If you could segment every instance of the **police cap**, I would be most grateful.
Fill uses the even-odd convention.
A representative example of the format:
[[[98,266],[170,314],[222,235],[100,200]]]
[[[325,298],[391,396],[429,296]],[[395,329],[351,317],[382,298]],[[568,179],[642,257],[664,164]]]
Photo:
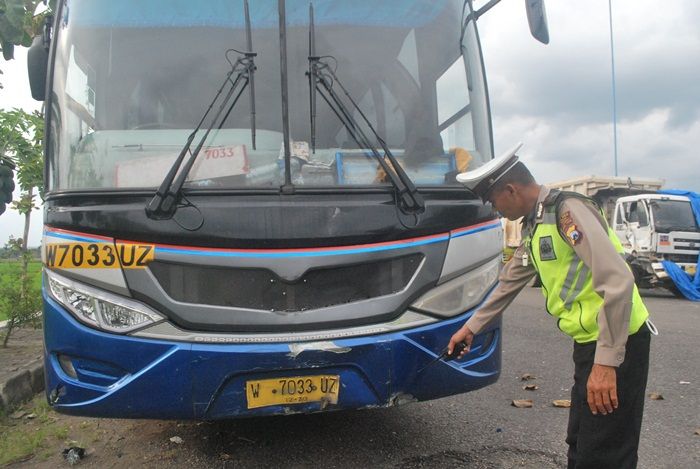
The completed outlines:
[[[485,201],[492,187],[510,170],[518,163],[518,157],[516,153],[521,147],[523,143],[519,143],[502,155],[492,160],[473,170],[458,174],[456,178],[458,182],[462,183],[465,187],[481,198]]]

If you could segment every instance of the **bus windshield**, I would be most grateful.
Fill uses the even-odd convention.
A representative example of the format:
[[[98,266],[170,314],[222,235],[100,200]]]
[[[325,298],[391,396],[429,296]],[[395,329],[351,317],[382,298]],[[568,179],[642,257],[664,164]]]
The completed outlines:
[[[65,0],[60,12],[50,106],[48,191],[157,188],[206,110],[228,72],[239,53],[247,51],[244,1],[210,0],[173,2],[164,0]],[[476,167],[492,158],[486,91],[477,34],[472,21],[462,28],[470,8],[465,0],[354,1],[314,0],[316,55],[324,58],[416,186],[456,186],[455,173]],[[211,131],[186,181],[189,188],[239,188],[276,187],[284,183],[281,80],[277,0],[250,1],[251,48],[255,55],[255,146],[252,140],[251,100],[247,89],[222,126]],[[312,145],[309,76],[309,0],[287,0],[289,111],[292,183],[307,186],[388,185],[389,180],[367,148],[361,148],[326,101],[317,99]]]

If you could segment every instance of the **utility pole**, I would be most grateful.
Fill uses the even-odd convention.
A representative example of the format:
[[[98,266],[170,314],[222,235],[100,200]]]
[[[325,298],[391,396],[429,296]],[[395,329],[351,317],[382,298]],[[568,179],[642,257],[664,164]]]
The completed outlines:
[[[618,165],[617,132],[616,97],[616,80],[615,71],[614,48],[613,34],[612,13],[612,5],[611,7],[612,0],[608,0],[609,4],[609,14],[610,36],[611,59],[612,81],[612,96],[613,118],[614,155],[614,176],[618,176]]]

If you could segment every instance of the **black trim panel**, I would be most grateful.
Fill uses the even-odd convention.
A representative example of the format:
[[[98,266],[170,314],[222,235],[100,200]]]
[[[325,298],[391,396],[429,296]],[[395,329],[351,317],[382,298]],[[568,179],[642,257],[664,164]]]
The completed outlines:
[[[494,218],[493,210],[465,192],[454,190],[425,195],[426,211],[416,218],[402,214],[396,207],[391,193],[327,193],[284,195],[242,194],[190,194],[187,199],[198,209],[190,208],[178,211],[175,218],[167,220],[152,220],[147,217],[144,208],[152,194],[116,194],[64,195],[46,200],[44,223],[51,227],[135,241],[206,247],[249,248],[299,248],[337,246],[391,241],[446,232],[450,230],[475,224]],[[197,223],[188,223],[187,215],[197,218],[201,212],[202,227],[196,228]]]

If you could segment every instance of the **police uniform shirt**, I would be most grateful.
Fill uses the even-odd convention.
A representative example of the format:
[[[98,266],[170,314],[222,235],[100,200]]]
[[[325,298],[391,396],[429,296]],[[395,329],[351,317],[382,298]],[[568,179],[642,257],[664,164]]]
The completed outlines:
[[[597,319],[599,330],[594,363],[618,367],[624,359],[632,304],[634,278],[625,261],[616,251],[608,236],[606,223],[596,206],[577,198],[567,198],[561,204],[557,224],[560,232],[573,223],[581,238],[574,242],[568,237],[562,236],[586,266],[591,270],[594,289],[604,300]],[[480,309],[465,323],[473,333],[477,334],[492,320],[503,312],[527,283],[536,273],[526,246],[522,243],[500,273],[498,285]],[[536,221],[537,209],[551,191],[542,185],[534,210],[524,221],[524,229],[532,228]]]

